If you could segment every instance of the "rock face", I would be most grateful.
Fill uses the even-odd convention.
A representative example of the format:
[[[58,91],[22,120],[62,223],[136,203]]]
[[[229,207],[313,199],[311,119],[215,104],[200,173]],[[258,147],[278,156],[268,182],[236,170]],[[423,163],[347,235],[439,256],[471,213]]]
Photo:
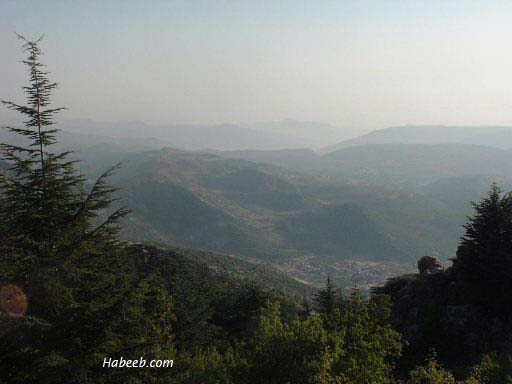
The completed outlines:
[[[507,309],[472,300],[468,293],[470,289],[464,281],[459,280],[452,267],[445,269],[435,257],[425,256],[418,261],[419,274],[399,276],[388,280],[385,285],[373,291],[388,295],[393,301],[392,315],[394,328],[401,332],[407,342],[404,353],[412,361],[419,361],[427,357],[433,348],[436,352],[439,360],[450,369],[478,364],[484,353],[495,352],[500,356],[507,356],[512,350],[512,313]]]
[[[444,272],[444,267],[436,257],[428,256],[423,256],[418,262],[418,268],[421,276],[427,275],[431,275],[438,274]]]

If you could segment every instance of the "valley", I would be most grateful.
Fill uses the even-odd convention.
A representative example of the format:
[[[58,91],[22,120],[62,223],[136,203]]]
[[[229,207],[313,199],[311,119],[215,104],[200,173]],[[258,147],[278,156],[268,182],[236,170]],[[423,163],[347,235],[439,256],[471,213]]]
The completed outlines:
[[[324,154],[308,149],[213,151],[192,151],[169,147],[167,141],[158,138],[138,140],[133,137],[119,138],[97,135],[83,136],[73,132],[64,132],[61,148],[77,150],[74,156],[83,160],[79,165],[85,173],[96,175],[110,165],[121,162],[122,166],[112,180],[118,189],[119,205],[129,206],[133,211],[125,221],[122,236],[131,241],[147,240],[156,243],[233,255],[267,265],[309,285],[321,285],[327,275],[336,276],[337,284],[344,287],[360,286],[365,288],[383,282],[387,277],[415,270],[416,262],[422,255],[432,255],[446,261],[454,255],[466,216],[471,208],[469,201],[477,200],[494,181],[506,188],[512,186],[508,164],[512,163],[512,150],[453,142],[398,144],[386,139],[384,143],[358,144],[356,139],[338,149]]]

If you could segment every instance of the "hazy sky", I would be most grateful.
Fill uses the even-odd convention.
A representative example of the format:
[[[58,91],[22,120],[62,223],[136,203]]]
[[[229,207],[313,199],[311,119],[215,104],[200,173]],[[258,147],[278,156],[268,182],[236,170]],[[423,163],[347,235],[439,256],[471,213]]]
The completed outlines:
[[[0,48],[1,98],[21,100],[20,86],[25,82],[25,71],[19,63],[23,56],[13,31],[32,37],[46,34],[42,47],[53,79],[61,84],[54,100],[70,108],[65,116],[91,118],[98,120],[142,120],[147,122],[190,123],[248,122],[289,118],[327,122],[344,128],[365,130],[403,124],[512,124],[512,1],[383,1],[261,1],[128,1],[0,0]]]

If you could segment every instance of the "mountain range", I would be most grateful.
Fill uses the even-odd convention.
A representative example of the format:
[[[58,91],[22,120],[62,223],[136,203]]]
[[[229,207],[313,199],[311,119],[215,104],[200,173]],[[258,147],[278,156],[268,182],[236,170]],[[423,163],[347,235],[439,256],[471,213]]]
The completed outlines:
[[[394,274],[414,269],[416,260],[427,253],[445,260],[453,256],[467,216],[472,211],[470,202],[482,198],[492,181],[507,189],[512,187],[512,150],[507,149],[506,140],[511,131],[503,127],[405,127],[385,129],[341,143],[329,150],[318,151],[308,148],[294,148],[263,150],[227,145],[228,149],[191,150],[137,131],[137,125],[128,125],[124,134],[120,123],[110,130],[97,129],[98,134],[81,131],[76,127],[62,133],[59,150],[75,149],[82,173],[93,176],[119,161],[123,165],[111,181],[119,190],[120,203],[134,210],[124,225],[123,236],[128,239],[211,251],[233,255],[280,270],[303,282],[320,285],[327,274],[338,276],[340,286],[357,283],[361,286],[375,284]],[[10,142],[12,138],[2,132],[0,140]],[[476,138],[486,138],[485,145],[477,145]],[[493,147],[491,138],[501,144]]]
[[[307,147],[320,148],[342,137],[342,132],[332,125],[315,122],[304,122],[288,119],[279,121],[265,122],[250,124],[217,124],[213,125],[197,124],[173,124],[161,125],[147,124],[139,121],[117,122],[99,122],[81,119],[72,119],[62,124],[62,128],[69,132],[121,138],[145,139],[153,138],[158,140],[165,145],[188,150],[223,150],[252,149],[269,150],[287,148],[300,148]]]
[[[452,143],[482,145],[496,147],[506,149],[512,148],[512,127],[508,126],[452,126],[432,125],[430,126],[410,125],[404,126],[392,127],[373,131],[367,134],[324,147],[320,152],[325,153],[352,146],[357,146],[375,144],[447,144]]]

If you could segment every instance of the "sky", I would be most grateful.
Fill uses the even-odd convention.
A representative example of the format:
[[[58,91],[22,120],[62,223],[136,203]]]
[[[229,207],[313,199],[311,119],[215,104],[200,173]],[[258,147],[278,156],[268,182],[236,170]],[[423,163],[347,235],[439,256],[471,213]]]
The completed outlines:
[[[0,0],[0,99],[24,100],[20,88],[26,81],[21,45],[14,32],[33,39],[45,34],[41,45],[51,78],[60,84],[54,98],[56,104],[68,107],[65,118],[90,118],[96,120],[139,120],[151,123],[245,123],[289,118],[334,124],[338,129],[357,133],[384,127],[409,124],[483,125],[512,125],[512,1],[385,1],[298,1],[259,0],[249,1],[132,1],[96,0],[72,1]],[[5,110],[0,110],[0,117],[10,117]]]

